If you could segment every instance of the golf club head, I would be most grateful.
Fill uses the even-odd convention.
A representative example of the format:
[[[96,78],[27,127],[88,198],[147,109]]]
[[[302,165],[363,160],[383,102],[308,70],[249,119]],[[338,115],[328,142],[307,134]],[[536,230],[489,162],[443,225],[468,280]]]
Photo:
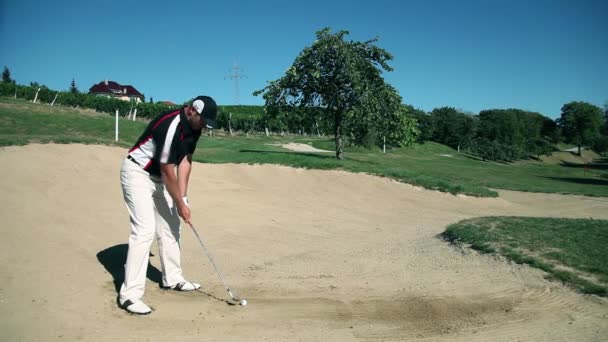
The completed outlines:
[[[229,305],[234,305],[247,306],[248,303],[247,300],[243,299],[235,298],[231,298],[226,300],[226,301],[228,304]]]

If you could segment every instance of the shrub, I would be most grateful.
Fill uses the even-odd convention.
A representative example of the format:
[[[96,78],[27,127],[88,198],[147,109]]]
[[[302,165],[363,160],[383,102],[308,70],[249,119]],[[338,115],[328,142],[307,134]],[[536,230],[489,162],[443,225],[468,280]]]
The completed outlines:
[[[600,136],[594,140],[592,144],[592,148],[595,152],[599,153],[603,153],[608,152],[608,136]]]

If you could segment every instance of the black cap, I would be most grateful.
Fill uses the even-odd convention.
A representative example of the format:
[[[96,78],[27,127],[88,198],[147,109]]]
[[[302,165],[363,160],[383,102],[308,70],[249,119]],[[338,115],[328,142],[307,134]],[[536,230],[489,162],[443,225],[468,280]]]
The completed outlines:
[[[209,128],[214,128],[216,124],[217,108],[216,102],[211,97],[207,96],[198,96],[192,101],[192,106],[203,118],[208,129]]]

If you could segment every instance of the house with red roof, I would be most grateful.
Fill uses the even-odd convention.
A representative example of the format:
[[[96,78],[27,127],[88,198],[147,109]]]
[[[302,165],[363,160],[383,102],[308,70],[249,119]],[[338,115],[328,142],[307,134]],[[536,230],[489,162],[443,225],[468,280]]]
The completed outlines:
[[[89,90],[89,94],[93,94],[99,96],[103,96],[112,97],[127,101],[134,101],[139,103],[144,101],[144,95],[140,93],[137,89],[130,85],[122,85],[116,82],[112,81],[105,80],[92,86]]]

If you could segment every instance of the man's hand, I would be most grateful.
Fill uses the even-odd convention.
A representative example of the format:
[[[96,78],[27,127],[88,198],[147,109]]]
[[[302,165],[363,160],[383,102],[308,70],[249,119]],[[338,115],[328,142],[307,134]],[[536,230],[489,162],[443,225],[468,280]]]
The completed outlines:
[[[175,170],[175,165],[171,164],[161,164],[161,175],[164,183],[167,190],[171,196],[177,208],[179,216],[187,223],[190,224],[191,222],[191,211],[188,205],[184,201],[183,195],[180,191],[178,180]]]
[[[188,205],[184,202],[180,202],[177,206],[179,216],[183,219],[185,223],[191,224],[191,211]]]

